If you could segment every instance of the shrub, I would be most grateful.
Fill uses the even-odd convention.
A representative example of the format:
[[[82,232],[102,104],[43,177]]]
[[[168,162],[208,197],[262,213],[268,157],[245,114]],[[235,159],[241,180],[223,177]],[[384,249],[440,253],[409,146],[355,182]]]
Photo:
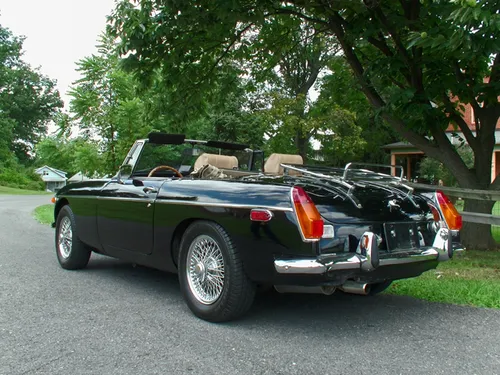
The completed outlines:
[[[44,190],[45,185],[39,175],[32,170],[17,164],[10,163],[10,166],[0,165],[0,185],[16,188],[34,190]]]

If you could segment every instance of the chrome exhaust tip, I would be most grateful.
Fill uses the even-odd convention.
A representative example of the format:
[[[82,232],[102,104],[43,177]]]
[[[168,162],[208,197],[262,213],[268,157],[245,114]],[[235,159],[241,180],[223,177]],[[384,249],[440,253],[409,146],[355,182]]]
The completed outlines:
[[[274,285],[275,290],[280,293],[289,293],[312,294],[318,294],[331,295],[335,292],[336,288],[335,286],[304,286],[282,285]]]
[[[360,283],[353,281],[347,280],[343,285],[339,287],[339,289],[346,293],[362,295],[368,295],[371,287],[370,284],[364,283]]]

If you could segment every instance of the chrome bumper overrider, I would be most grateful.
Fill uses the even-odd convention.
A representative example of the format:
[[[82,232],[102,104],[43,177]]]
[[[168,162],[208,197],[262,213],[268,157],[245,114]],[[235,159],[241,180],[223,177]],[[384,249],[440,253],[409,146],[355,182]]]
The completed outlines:
[[[451,233],[448,229],[442,228],[437,232],[434,242],[432,246],[414,250],[386,252],[382,253],[378,250],[376,234],[369,232],[365,232],[362,237],[355,253],[340,253],[321,256],[315,259],[276,259],[274,263],[276,271],[281,274],[324,274],[332,271],[349,270],[372,271],[380,267],[395,265],[429,261],[444,261],[450,259],[454,253],[463,249],[453,249],[451,238]]]

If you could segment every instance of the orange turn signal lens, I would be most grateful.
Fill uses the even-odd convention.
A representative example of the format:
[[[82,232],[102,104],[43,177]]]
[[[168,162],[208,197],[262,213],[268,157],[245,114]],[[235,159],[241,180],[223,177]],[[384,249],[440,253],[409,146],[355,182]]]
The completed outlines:
[[[302,232],[304,239],[309,240],[316,240],[322,238],[324,227],[324,222],[314,203],[304,190],[300,187],[292,187],[292,200],[294,204],[296,216]]]
[[[438,190],[436,193],[437,200],[449,229],[452,230],[460,230],[462,227],[462,216],[458,212],[453,204],[447,196],[443,192]]]
[[[54,197],[51,198],[51,203],[56,203],[56,198]]]

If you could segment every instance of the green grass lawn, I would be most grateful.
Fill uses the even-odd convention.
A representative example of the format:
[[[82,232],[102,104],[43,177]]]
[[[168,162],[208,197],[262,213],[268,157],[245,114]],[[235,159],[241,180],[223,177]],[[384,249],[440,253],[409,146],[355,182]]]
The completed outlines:
[[[14,188],[2,186],[0,186],[0,194],[21,195],[49,195],[54,193],[42,191],[28,190]]]
[[[451,260],[440,264],[436,270],[431,270],[416,278],[401,280],[394,282],[386,293],[409,296],[430,301],[495,308],[500,308],[500,251],[466,251],[465,253],[457,255]]]
[[[45,224],[50,225],[54,220],[54,205],[52,204],[46,204],[48,205],[43,205],[36,208],[35,208],[34,212],[34,216],[36,220],[43,224]]]

